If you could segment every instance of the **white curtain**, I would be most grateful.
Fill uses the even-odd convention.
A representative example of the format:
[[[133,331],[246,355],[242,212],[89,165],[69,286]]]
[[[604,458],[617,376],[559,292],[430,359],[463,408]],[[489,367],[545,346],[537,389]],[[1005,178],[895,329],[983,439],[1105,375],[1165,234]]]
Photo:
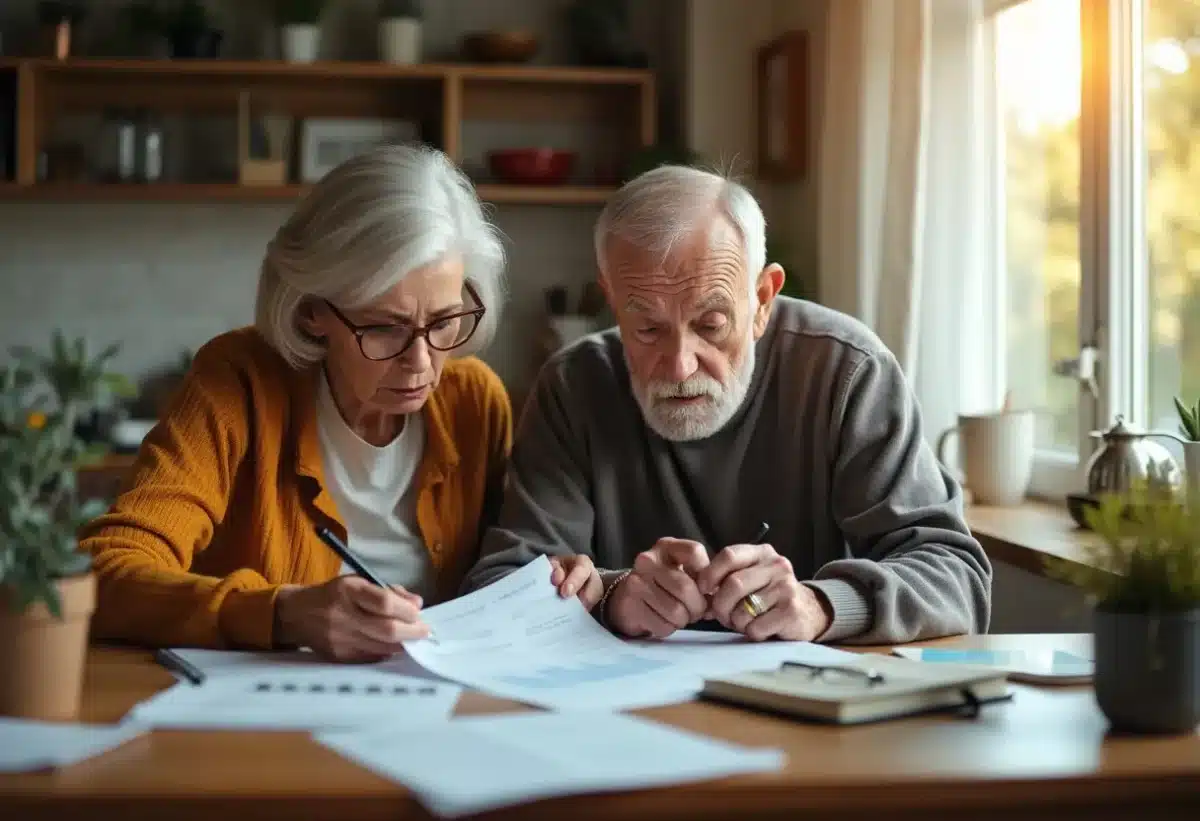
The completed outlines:
[[[818,242],[822,299],[832,307],[854,315],[870,325],[899,359],[921,402],[928,438],[955,423],[957,413],[978,411],[998,404],[993,353],[994,279],[988,262],[987,173],[983,160],[985,77],[983,38],[984,0],[834,0],[830,5],[827,36],[829,53],[821,140]]]

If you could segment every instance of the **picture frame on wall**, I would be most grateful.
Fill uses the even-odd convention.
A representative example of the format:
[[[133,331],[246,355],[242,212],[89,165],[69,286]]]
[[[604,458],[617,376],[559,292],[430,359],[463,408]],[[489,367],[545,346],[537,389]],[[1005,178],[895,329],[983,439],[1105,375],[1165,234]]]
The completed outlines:
[[[359,118],[310,118],[303,121],[301,137],[300,182],[310,184],[319,181],[325,174],[344,161],[377,145],[413,142],[420,140],[420,131],[416,122],[397,119]]]
[[[792,181],[801,179],[807,174],[808,156],[809,45],[807,31],[791,30],[759,47],[756,58],[757,144],[757,174],[762,179],[772,181]]]

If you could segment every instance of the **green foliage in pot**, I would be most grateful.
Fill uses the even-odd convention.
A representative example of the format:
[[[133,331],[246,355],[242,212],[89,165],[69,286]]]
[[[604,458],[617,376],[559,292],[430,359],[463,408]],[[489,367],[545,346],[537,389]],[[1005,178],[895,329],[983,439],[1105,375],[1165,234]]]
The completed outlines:
[[[319,22],[327,4],[324,0],[277,0],[275,7],[277,21],[282,25],[292,24],[307,25],[314,25]]]
[[[386,20],[401,19],[414,19],[418,20],[422,18],[422,8],[419,0],[381,0],[379,8],[379,17]]]
[[[106,371],[105,364],[118,352],[114,346],[91,358],[83,339],[70,343],[59,333],[55,334],[50,354],[42,355],[20,348],[14,363],[0,369],[0,586],[18,613],[41,601],[55,617],[61,617],[61,604],[56,581],[88,571],[91,559],[78,550],[77,533],[82,524],[103,512],[106,503],[99,500],[83,502],[76,491],[77,468],[103,454],[103,450],[89,446],[77,433],[77,421],[92,411],[111,386],[124,386],[126,380]]]
[[[1180,398],[1174,397],[1174,403],[1180,419],[1180,433],[1189,441],[1200,442],[1200,400],[1190,409]]]
[[[1086,565],[1054,557],[1046,561],[1050,576],[1082,589],[1096,606],[1110,612],[1137,613],[1161,613],[1185,611],[1200,607],[1200,493],[1185,499],[1171,492],[1140,485],[1129,493],[1104,495],[1085,514],[1088,525],[1098,537],[1099,542],[1086,550]]]

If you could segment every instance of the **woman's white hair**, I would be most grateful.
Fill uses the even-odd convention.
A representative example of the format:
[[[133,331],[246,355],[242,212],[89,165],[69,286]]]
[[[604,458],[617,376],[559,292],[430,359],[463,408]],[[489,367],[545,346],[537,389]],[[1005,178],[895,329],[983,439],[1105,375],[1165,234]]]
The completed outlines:
[[[466,279],[475,289],[487,311],[470,342],[453,353],[462,356],[481,351],[493,338],[503,303],[505,255],[498,230],[487,220],[471,182],[442,151],[419,145],[387,145],[364,152],[333,169],[316,184],[269,243],[261,268],[256,305],[256,328],[294,368],[321,361],[326,347],[300,327],[301,312],[307,299],[320,298],[350,308],[362,306],[389,290],[413,270],[432,264],[453,253],[462,254]]]
[[[696,230],[716,213],[723,215],[741,235],[747,265],[751,303],[755,303],[758,277],[767,264],[765,217],[755,198],[744,186],[723,175],[693,167],[674,165],[662,165],[631,180],[610,198],[597,221],[594,231],[595,254],[601,274],[607,276],[606,254],[610,240],[616,237],[663,262],[668,258],[676,244],[693,236]]]

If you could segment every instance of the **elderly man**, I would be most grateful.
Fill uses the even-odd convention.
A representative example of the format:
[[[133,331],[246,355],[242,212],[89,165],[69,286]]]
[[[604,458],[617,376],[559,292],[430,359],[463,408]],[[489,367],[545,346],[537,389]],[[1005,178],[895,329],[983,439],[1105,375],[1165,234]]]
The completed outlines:
[[[564,595],[576,595],[611,629],[624,636],[661,637],[698,622],[717,622],[750,638],[895,643],[959,633],[986,632],[990,616],[991,566],[963,520],[961,490],[938,463],[922,435],[919,408],[893,355],[860,322],[832,310],[779,295],[785,271],[765,259],[765,219],[750,192],[723,177],[687,167],[663,166],[628,183],[609,202],[596,225],[595,246],[603,286],[619,326],[576,342],[554,355],[541,372],[519,425],[508,480],[508,493],[498,525],[486,532],[481,558],[465,580],[466,590],[478,588],[544,554],[552,557],[552,580]]]

